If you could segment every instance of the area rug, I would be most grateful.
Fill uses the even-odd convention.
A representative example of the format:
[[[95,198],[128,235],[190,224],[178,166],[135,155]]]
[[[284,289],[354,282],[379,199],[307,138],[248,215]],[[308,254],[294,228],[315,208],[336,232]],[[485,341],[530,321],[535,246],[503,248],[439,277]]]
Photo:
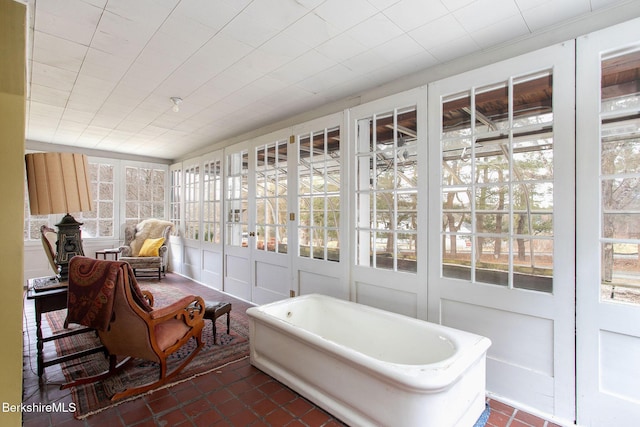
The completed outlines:
[[[213,344],[212,321],[206,320],[203,332],[204,347],[190,363],[169,383],[160,388],[166,388],[194,377],[215,371],[226,365],[247,358],[249,353],[249,336],[248,319],[245,312],[247,303],[239,301],[232,305],[230,325],[232,330],[227,334],[225,314],[218,319],[217,328],[217,344]],[[159,364],[134,358],[120,373],[102,381],[73,387],[71,391],[73,400],[76,404],[75,418],[81,419],[111,407],[141,397],[139,395],[113,402],[109,399],[115,392],[156,380],[159,374]],[[108,369],[108,360],[102,352],[93,355],[63,363],[61,369],[67,381],[100,373]],[[90,332],[60,339],[55,341],[57,353],[60,355],[101,345],[95,333]],[[158,284],[141,284],[141,289],[151,291],[154,296],[154,307],[161,307],[177,300],[182,296],[191,292],[181,290],[177,287]],[[46,313],[46,317],[53,332],[63,331],[66,309],[54,312]],[[169,358],[169,371],[191,352],[196,344],[194,339]]]
[[[485,427],[487,422],[490,415],[490,407],[487,403],[485,409],[476,422],[473,427]]]

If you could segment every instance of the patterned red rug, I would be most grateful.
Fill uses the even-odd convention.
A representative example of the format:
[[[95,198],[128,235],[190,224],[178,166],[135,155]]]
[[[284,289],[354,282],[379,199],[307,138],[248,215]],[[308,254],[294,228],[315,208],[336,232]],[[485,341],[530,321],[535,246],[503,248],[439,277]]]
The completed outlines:
[[[249,304],[220,293],[223,301],[232,302],[231,321],[231,331],[227,335],[226,314],[217,319],[217,344],[214,345],[211,321],[205,320],[203,335],[204,347],[190,363],[168,384],[161,386],[166,388],[194,377],[215,371],[226,365],[247,358],[249,353],[249,332],[247,316],[245,312]],[[140,397],[140,395],[114,402],[109,399],[115,392],[156,380],[159,374],[158,363],[136,359],[127,364],[121,372],[105,380],[71,388],[72,396],[77,408],[75,414],[76,419],[81,419],[121,403]],[[61,364],[62,371],[67,381],[99,373],[108,369],[108,360],[102,352]],[[66,354],[86,348],[92,348],[100,345],[99,340],[94,333],[86,333],[55,340],[58,355]],[[180,290],[179,287],[145,283],[140,285],[141,289],[151,291],[155,298],[154,307],[160,307],[178,299],[189,292]],[[62,310],[45,314],[53,332],[63,331],[66,310]],[[197,344],[192,340],[169,358],[169,371],[181,361]]]

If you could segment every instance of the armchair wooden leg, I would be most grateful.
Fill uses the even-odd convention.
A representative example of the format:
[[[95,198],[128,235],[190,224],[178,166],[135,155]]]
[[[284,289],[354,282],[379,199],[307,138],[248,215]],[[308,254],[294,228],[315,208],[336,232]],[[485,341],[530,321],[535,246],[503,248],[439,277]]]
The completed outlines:
[[[132,358],[130,357],[125,357],[121,362],[117,362],[117,355],[109,355],[109,369],[98,374],[92,376],[80,378],[76,380],[61,385],[60,389],[65,389],[83,384],[87,384],[102,380],[107,378],[115,374],[121,370]]]

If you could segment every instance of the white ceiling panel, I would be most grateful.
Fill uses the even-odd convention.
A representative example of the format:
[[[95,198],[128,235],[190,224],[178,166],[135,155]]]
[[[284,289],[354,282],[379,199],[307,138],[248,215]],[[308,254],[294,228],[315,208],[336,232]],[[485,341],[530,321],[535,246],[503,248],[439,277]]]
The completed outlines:
[[[356,77],[356,75],[349,67],[339,64],[314,75],[298,83],[297,85],[315,94],[323,93],[323,92],[328,91],[335,86]],[[358,59],[354,58],[354,62]]]
[[[280,33],[261,46],[260,49],[255,51],[255,53],[263,52],[273,57],[276,64],[270,71],[288,63],[308,51],[309,47],[294,37]],[[267,66],[272,66],[271,61],[267,61],[269,65]]]
[[[151,37],[155,32],[157,28],[139,21],[134,21],[104,10],[94,36],[91,42],[91,46],[95,48],[123,58],[136,58],[149,41]]]
[[[68,100],[70,94],[70,90],[66,91],[50,87],[39,85],[31,85],[31,91],[30,96],[33,101],[38,103],[60,107],[65,107]]]
[[[464,55],[471,54],[480,50],[480,47],[470,35],[466,34],[455,40],[450,40],[445,44],[437,45],[428,50],[440,62],[446,62],[454,59],[458,57],[457,52],[463,52]]]
[[[352,0],[348,2],[341,0],[327,0],[314,9],[314,13],[340,30],[344,31],[352,27],[378,13],[378,9],[366,0]]]
[[[448,10],[452,12],[468,5],[472,3],[477,0],[444,0],[442,2]]]
[[[343,33],[316,47],[315,50],[316,50],[329,58],[339,62],[346,60],[361,53],[366,50],[365,46],[360,43],[348,35]]]
[[[84,59],[82,66],[81,73],[85,75],[98,78],[109,81],[118,82],[126,72],[131,65],[133,61],[93,48],[89,48]]]
[[[82,1],[74,0],[38,0],[35,15],[35,21],[36,31],[52,34],[71,41],[88,46],[91,41],[103,12],[103,9]]]
[[[62,120],[68,121],[72,121],[85,124],[90,123],[96,113],[77,110],[74,110],[69,108],[65,108],[62,118]]]
[[[165,20],[180,1],[178,0],[109,0],[106,4],[106,10],[118,16],[124,17],[128,20],[156,27]]]
[[[486,48],[518,38],[529,34],[530,32],[523,17],[518,14],[505,19],[500,22],[475,31],[471,35],[475,42],[482,48]]]
[[[111,129],[98,127],[99,126],[89,126],[82,132],[81,138],[86,138],[92,146],[94,146],[107,136],[111,131]]]
[[[539,30],[554,24],[560,20],[570,19],[576,12],[583,14],[590,11],[590,2],[587,0],[564,0],[561,2],[548,0],[550,1],[539,2],[522,11],[522,15],[528,24],[529,28],[533,31]]]
[[[280,33],[292,38],[295,38],[306,45],[311,48],[315,47],[323,43],[340,34],[341,32],[329,22],[323,19],[314,13],[308,13],[285,29]]]
[[[397,64],[399,61],[420,62],[424,66],[425,60],[430,65],[435,65],[435,61],[432,55],[431,55],[411,37],[407,34],[403,34],[378,46],[371,51],[384,60],[385,64],[381,67],[391,66],[393,69],[393,64]],[[398,71],[402,72],[403,69]],[[423,58],[421,61],[419,58]],[[416,71],[418,70],[412,67]]]
[[[453,15],[449,14],[421,26],[409,32],[409,35],[425,49],[428,51],[442,47],[450,48],[447,44],[453,41],[468,35],[463,26],[457,21]],[[455,53],[452,48],[452,55],[455,55]]]
[[[25,0],[31,8],[29,30],[34,37],[28,59],[29,72],[26,131],[30,140],[175,159],[214,144],[332,102],[355,97],[368,90],[435,65],[502,44],[568,20],[581,19],[602,8],[628,5],[626,0],[199,0]],[[183,97],[179,112],[173,112],[170,97]]]
[[[336,65],[337,62],[328,58],[315,50],[310,50],[292,61],[273,71],[271,75],[286,84],[293,84],[302,80],[307,76],[311,76],[326,69]]]
[[[42,32],[37,32],[34,36],[35,40],[34,45],[33,60],[37,62],[45,63],[52,66],[74,72],[79,72],[88,48],[84,45]]]
[[[100,99],[92,94],[84,95],[77,92],[72,92],[67,103],[66,108],[75,110],[82,111],[89,113],[93,113],[97,112],[104,101],[104,99]]]
[[[221,33],[256,48],[264,43],[279,32],[279,30],[269,25],[262,17],[243,12],[235,17],[227,23],[221,31]]]
[[[295,0],[261,0],[259,1],[253,1],[242,11],[242,15],[246,14],[254,19],[259,18],[265,25],[278,31],[279,32],[285,29],[310,11],[310,9],[304,6]]]
[[[401,0],[387,7],[383,13],[405,31],[409,31],[425,24],[425,22],[430,22],[448,14],[449,10],[444,6],[440,0]]]
[[[221,29],[250,3],[252,0],[233,0],[223,1],[201,0],[192,0],[188,1],[180,1],[176,7],[173,14],[185,16],[217,31]],[[185,35],[189,35],[189,27],[184,27],[183,31]]]
[[[46,63],[36,62],[34,61],[32,66],[31,75],[31,83],[32,83],[65,91],[71,91],[73,87],[78,74],[68,70],[62,69]]]
[[[478,0],[453,12],[453,15],[466,31],[470,33],[492,25],[498,25],[504,20],[520,15],[520,11],[516,4],[511,0]]]
[[[346,34],[367,48],[372,48],[397,37],[404,33],[399,27],[382,13],[379,13],[358,24],[346,31]]]

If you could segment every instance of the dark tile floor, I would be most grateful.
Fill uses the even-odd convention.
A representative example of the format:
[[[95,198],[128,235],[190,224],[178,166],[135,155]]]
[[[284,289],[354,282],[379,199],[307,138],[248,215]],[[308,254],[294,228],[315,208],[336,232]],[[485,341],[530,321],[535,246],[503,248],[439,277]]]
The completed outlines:
[[[344,426],[344,424],[293,391],[250,365],[249,360],[245,359],[219,370],[127,402],[81,420],[76,420],[71,412],[41,413],[23,413],[23,426],[28,427],[65,426],[119,427],[124,426],[182,426],[290,426]],[[70,390],[58,390],[64,379],[59,366],[48,367],[40,381],[36,373],[36,337],[33,302],[25,299],[24,316],[24,349],[23,402],[44,404],[57,401],[68,404],[72,402]],[[492,411],[486,427],[557,427],[557,425],[494,400],[488,399]],[[178,285],[206,298],[219,295],[207,288],[169,272],[162,282],[168,286]],[[45,347],[45,353],[55,357],[55,346],[49,342]],[[46,336],[48,326],[43,320]]]

